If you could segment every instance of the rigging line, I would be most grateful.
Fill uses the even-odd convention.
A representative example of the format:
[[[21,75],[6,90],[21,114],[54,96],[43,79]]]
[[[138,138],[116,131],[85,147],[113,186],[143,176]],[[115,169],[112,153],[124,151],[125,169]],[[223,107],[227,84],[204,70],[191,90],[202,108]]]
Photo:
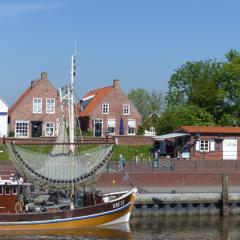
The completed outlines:
[[[78,117],[77,117],[77,121],[79,128],[80,132],[80,136],[83,144],[83,137],[81,129],[81,124]],[[79,106],[80,107],[81,107],[80,104],[80,100],[78,96],[74,93],[74,97],[78,100]],[[77,116],[77,107],[76,108],[77,104],[75,104],[75,109],[74,107],[75,112],[75,116]]]

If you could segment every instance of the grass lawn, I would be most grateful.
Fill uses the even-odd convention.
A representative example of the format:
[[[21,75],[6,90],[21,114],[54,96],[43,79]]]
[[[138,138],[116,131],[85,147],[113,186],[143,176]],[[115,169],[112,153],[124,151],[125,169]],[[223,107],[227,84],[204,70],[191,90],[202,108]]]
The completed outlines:
[[[134,160],[136,159],[136,156],[138,156],[138,160],[145,161],[152,158],[150,151],[152,147],[152,145],[138,145],[134,146],[122,145],[117,145],[119,146],[115,146],[113,150],[113,154],[110,160],[114,161],[119,159],[119,155],[122,154],[127,161]],[[27,150],[44,154],[47,154],[51,152],[53,146],[51,145],[18,145],[18,146]],[[91,152],[91,148],[92,150],[100,145],[82,145],[78,146],[79,148],[78,152],[87,151]],[[4,151],[0,154],[0,160],[6,160],[10,159],[4,145],[0,145],[0,150]]]
[[[0,161],[7,160],[9,160],[9,156],[6,148],[3,144],[0,144]]]
[[[53,147],[53,145],[17,145],[21,148],[34,152],[43,153],[41,154],[46,154],[50,153]],[[77,146],[76,151],[82,153],[80,152],[87,151],[91,152],[91,149],[95,150],[94,149],[99,146],[100,145],[97,145],[93,144],[95,145],[90,144],[92,145],[81,145]]]
[[[136,159],[136,156],[138,156],[138,160],[145,161],[151,158],[152,158],[150,151],[152,147],[152,145],[139,145],[133,146],[123,145],[119,145],[115,147],[114,146],[113,154],[111,160],[117,160],[119,159],[119,155],[122,154],[127,161],[134,160]]]

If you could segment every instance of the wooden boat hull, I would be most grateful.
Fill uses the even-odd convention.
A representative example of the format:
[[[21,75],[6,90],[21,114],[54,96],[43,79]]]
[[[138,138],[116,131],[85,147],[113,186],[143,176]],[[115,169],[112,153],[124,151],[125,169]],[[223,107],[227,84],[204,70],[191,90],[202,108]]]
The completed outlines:
[[[25,230],[52,229],[74,229],[84,227],[99,226],[103,226],[107,225],[120,223],[129,221],[130,216],[134,202],[135,195],[135,191],[134,189],[120,197],[106,203],[100,204],[94,206],[90,206],[85,208],[65,211],[49,213],[34,213],[14,214],[10,214],[0,215],[0,231]]]

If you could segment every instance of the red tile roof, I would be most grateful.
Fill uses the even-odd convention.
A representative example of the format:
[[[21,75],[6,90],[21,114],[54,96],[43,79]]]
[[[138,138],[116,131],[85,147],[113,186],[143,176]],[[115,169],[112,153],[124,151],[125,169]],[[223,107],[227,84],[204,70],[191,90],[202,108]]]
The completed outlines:
[[[191,133],[197,133],[195,132],[204,133],[211,133],[218,134],[216,133],[228,134],[226,133],[235,134],[240,134],[240,127],[226,127],[204,126],[181,126],[181,127],[175,130],[175,132],[179,132],[183,130],[183,131]]]
[[[33,82],[32,83],[30,87],[28,87],[18,99],[11,107],[10,109],[9,107],[9,114],[11,114],[18,106],[31,91],[40,81],[42,79],[38,79],[40,80],[37,80]]]
[[[109,87],[104,87],[99,89],[93,90],[87,93],[83,98],[83,99],[88,97],[94,95],[94,96],[87,106],[82,111],[78,110],[78,114],[77,112],[78,117],[80,117],[89,116],[92,111],[97,104],[113,89],[113,86],[107,86]],[[77,108],[79,109],[79,107]]]

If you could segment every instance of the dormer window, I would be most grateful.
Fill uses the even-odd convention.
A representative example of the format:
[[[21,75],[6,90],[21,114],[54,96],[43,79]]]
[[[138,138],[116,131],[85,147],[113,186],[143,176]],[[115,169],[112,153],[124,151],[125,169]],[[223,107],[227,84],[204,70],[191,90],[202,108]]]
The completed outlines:
[[[102,106],[102,114],[109,114],[109,104],[107,103],[103,103]]]
[[[55,112],[55,99],[53,98],[47,98],[46,101],[46,113],[54,114]]]
[[[33,113],[42,113],[42,99],[40,98],[33,98]]]
[[[130,104],[124,104],[123,107],[123,115],[130,115]]]

